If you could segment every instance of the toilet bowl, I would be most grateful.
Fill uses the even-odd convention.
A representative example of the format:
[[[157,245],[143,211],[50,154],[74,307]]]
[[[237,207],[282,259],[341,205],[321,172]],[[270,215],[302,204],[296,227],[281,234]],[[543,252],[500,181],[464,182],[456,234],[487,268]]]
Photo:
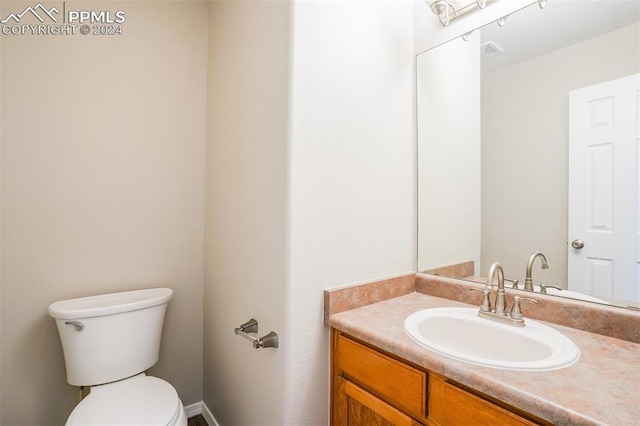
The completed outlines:
[[[167,305],[174,292],[168,288],[153,288],[72,299],[55,302],[49,306],[49,315],[55,319],[63,350],[68,383],[75,386],[90,386],[90,393],[74,408],[67,421],[67,425],[83,426],[100,425],[106,426],[129,425],[187,426],[187,418],[183,405],[172,385],[159,378],[146,375],[145,371],[158,362],[161,333]]]
[[[74,409],[66,422],[67,426],[155,425],[170,426],[187,426],[187,417],[182,403],[178,397],[176,390],[167,382],[156,377],[148,376],[143,373],[134,377],[113,383],[92,387],[89,394]]]

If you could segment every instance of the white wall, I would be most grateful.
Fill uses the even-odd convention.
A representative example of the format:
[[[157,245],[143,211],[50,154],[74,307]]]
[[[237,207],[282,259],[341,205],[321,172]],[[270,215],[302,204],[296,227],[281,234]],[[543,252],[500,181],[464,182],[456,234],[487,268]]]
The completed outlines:
[[[567,214],[569,95],[571,90],[640,72],[639,25],[635,24],[524,62],[483,75],[482,89],[483,135],[483,159],[482,271],[487,271],[491,262],[499,260],[503,265],[508,276],[524,281],[526,261],[533,251],[543,251],[551,268],[542,271],[536,264],[535,282],[567,287]],[[510,242],[506,247],[505,239]]]
[[[92,7],[109,9],[121,7],[128,13],[123,36],[2,36],[0,102],[2,110],[1,217],[2,272],[1,424],[6,425],[62,425],[77,401],[77,389],[66,383],[62,350],[53,319],[47,315],[48,304],[61,299],[154,286],[171,286],[175,292],[167,312],[159,362],[150,372],[173,383],[186,405],[202,400],[202,288],[203,202],[207,40],[206,3],[186,2],[128,3],[91,3]],[[32,2],[3,2],[2,15],[21,11]]]
[[[287,327],[282,349],[286,352],[285,425],[319,425],[328,423],[329,331],[322,323],[323,310],[322,289],[370,279],[415,271],[415,201],[412,24],[412,6],[410,2],[342,2],[301,1],[295,2],[292,63],[289,206],[290,218],[289,275],[287,291]]]
[[[480,260],[481,177],[480,154],[480,36],[476,33],[467,41],[460,39],[453,40],[444,48],[436,49],[417,57],[417,68],[418,160],[418,242],[418,270],[425,270],[472,260],[477,270]]]

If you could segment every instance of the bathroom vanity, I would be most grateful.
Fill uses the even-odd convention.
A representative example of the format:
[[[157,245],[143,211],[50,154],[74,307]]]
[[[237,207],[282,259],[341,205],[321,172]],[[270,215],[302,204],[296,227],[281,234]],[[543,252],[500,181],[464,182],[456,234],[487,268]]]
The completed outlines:
[[[472,307],[479,295],[468,290],[469,283],[452,284],[450,279],[428,278],[433,285],[424,285],[425,278],[419,274],[414,278],[408,276],[325,293],[325,321],[331,328],[331,417],[333,425],[371,424],[421,425],[492,424],[516,425],[539,424],[593,425],[598,424],[625,425],[635,423],[640,416],[637,398],[640,393],[640,373],[636,367],[640,355],[640,344],[629,340],[626,336],[637,337],[640,315],[634,312],[622,312],[619,324],[612,308],[583,305],[579,302],[541,297],[540,306],[526,307],[525,316],[540,316],[556,304],[571,317],[582,305],[587,312],[587,320],[595,318],[615,337],[547,322],[551,326],[569,338],[580,348],[580,359],[572,366],[550,371],[513,371],[478,366],[443,356],[422,347],[409,338],[403,330],[404,320],[413,312],[436,307]],[[591,313],[602,308],[604,317]],[[603,324],[605,316],[610,324]],[[561,322],[566,320],[558,315]]]
[[[332,424],[339,425],[417,425],[421,424],[436,425],[491,424],[516,425],[550,424],[486,396],[468,389],[438,374],[410,363],[362,342],[333,328],[332,332],[333,388],[332,400],[333,408]]]

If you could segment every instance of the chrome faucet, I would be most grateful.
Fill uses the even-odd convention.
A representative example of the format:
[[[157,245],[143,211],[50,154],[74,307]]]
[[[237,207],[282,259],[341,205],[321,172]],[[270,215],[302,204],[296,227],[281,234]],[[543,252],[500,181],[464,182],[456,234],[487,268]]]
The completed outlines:
[[[524,286],[524,291],[534,291],[533,281],[532,276],[532,272],[533,264],[536,258],[540,257],[542,264],[542,269],[548,269],[549,267],[546,258],[542,252],[534,252],[530,257],[527,263],[526,270],[526,276]]]
[[[503,268],[499,262],[494,262],[490,267],[487,279],[487,286],[491,286],[493,282],[496,275],[498,280],[498,286],[496,294],[495,303],[494,314],[503,316],[506,315],[505,289],[504,282],[505,281]]]
[[[490,267],[485,288],[483,289],[472,288],[469,290],[477,291],[483,293],[483,297],[478,314],[480,317],[510,325],[521,327],[525,325],[520,305],[521,302],[528,302],[537,304],[536,300],[515,296],[513,306],[510,314],[507,313],[505,297],[504,274],[503,268],[499,262],[494,262]],[[498,286],[495,301],[495,308],[492,309],[490,298],[491,287],[497,274]]]

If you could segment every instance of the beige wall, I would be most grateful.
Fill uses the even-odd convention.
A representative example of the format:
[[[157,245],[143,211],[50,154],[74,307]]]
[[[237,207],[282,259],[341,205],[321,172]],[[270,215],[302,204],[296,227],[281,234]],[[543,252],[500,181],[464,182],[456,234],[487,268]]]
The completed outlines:
[[[287,179],[289,48],[289,2],[231,1],[216,1],[211,3],[209,17],[209,71],[206,171],[205,280],[204,303],[204,401],[220,424],[237,425],[284,425],[284,349],[290,343],[284,332],[285,305],[287,213],[286,206]],[[234,334],[234,328],[251,318],[258,319],[260,337],[272,330],[280,335],[281,348],[257,350],[246,340]]]
[[[492,262],[501,261],[508,277],[524,281],[526,261],[533,251],[543,251],[549,262],[550,269],[542,270],[536,265],[535,282],[567,287],[567,215],[569,91],[575,89],[636,73],[640,70],[640,54],[638,49],[639,27],[635,24],[536,58],[483,75],[482,89],[483,197],[482,228],[482,271],[487,271]]]
[[[165,285],[176,290],[166,317],[160,361],[150,372],[173,383],[186,405],[202,400],[203,195],[206,88],[207,4],[194,2],[111,2],[101,5],[108,9],[119,7],[127,12],[123,36],[2,36],[1,54],[2,160],[1,166],[2,268],[1,425],[29,425],[62,424],[76,402],[77,390],[66,383],[62,352],[53,320],[47,314],[48,305],[57,300],[106,292]],[[3,2],[2,16],[26,5],[22,2]],[[100,8],[99,2],[83,3],[86,8]]]

